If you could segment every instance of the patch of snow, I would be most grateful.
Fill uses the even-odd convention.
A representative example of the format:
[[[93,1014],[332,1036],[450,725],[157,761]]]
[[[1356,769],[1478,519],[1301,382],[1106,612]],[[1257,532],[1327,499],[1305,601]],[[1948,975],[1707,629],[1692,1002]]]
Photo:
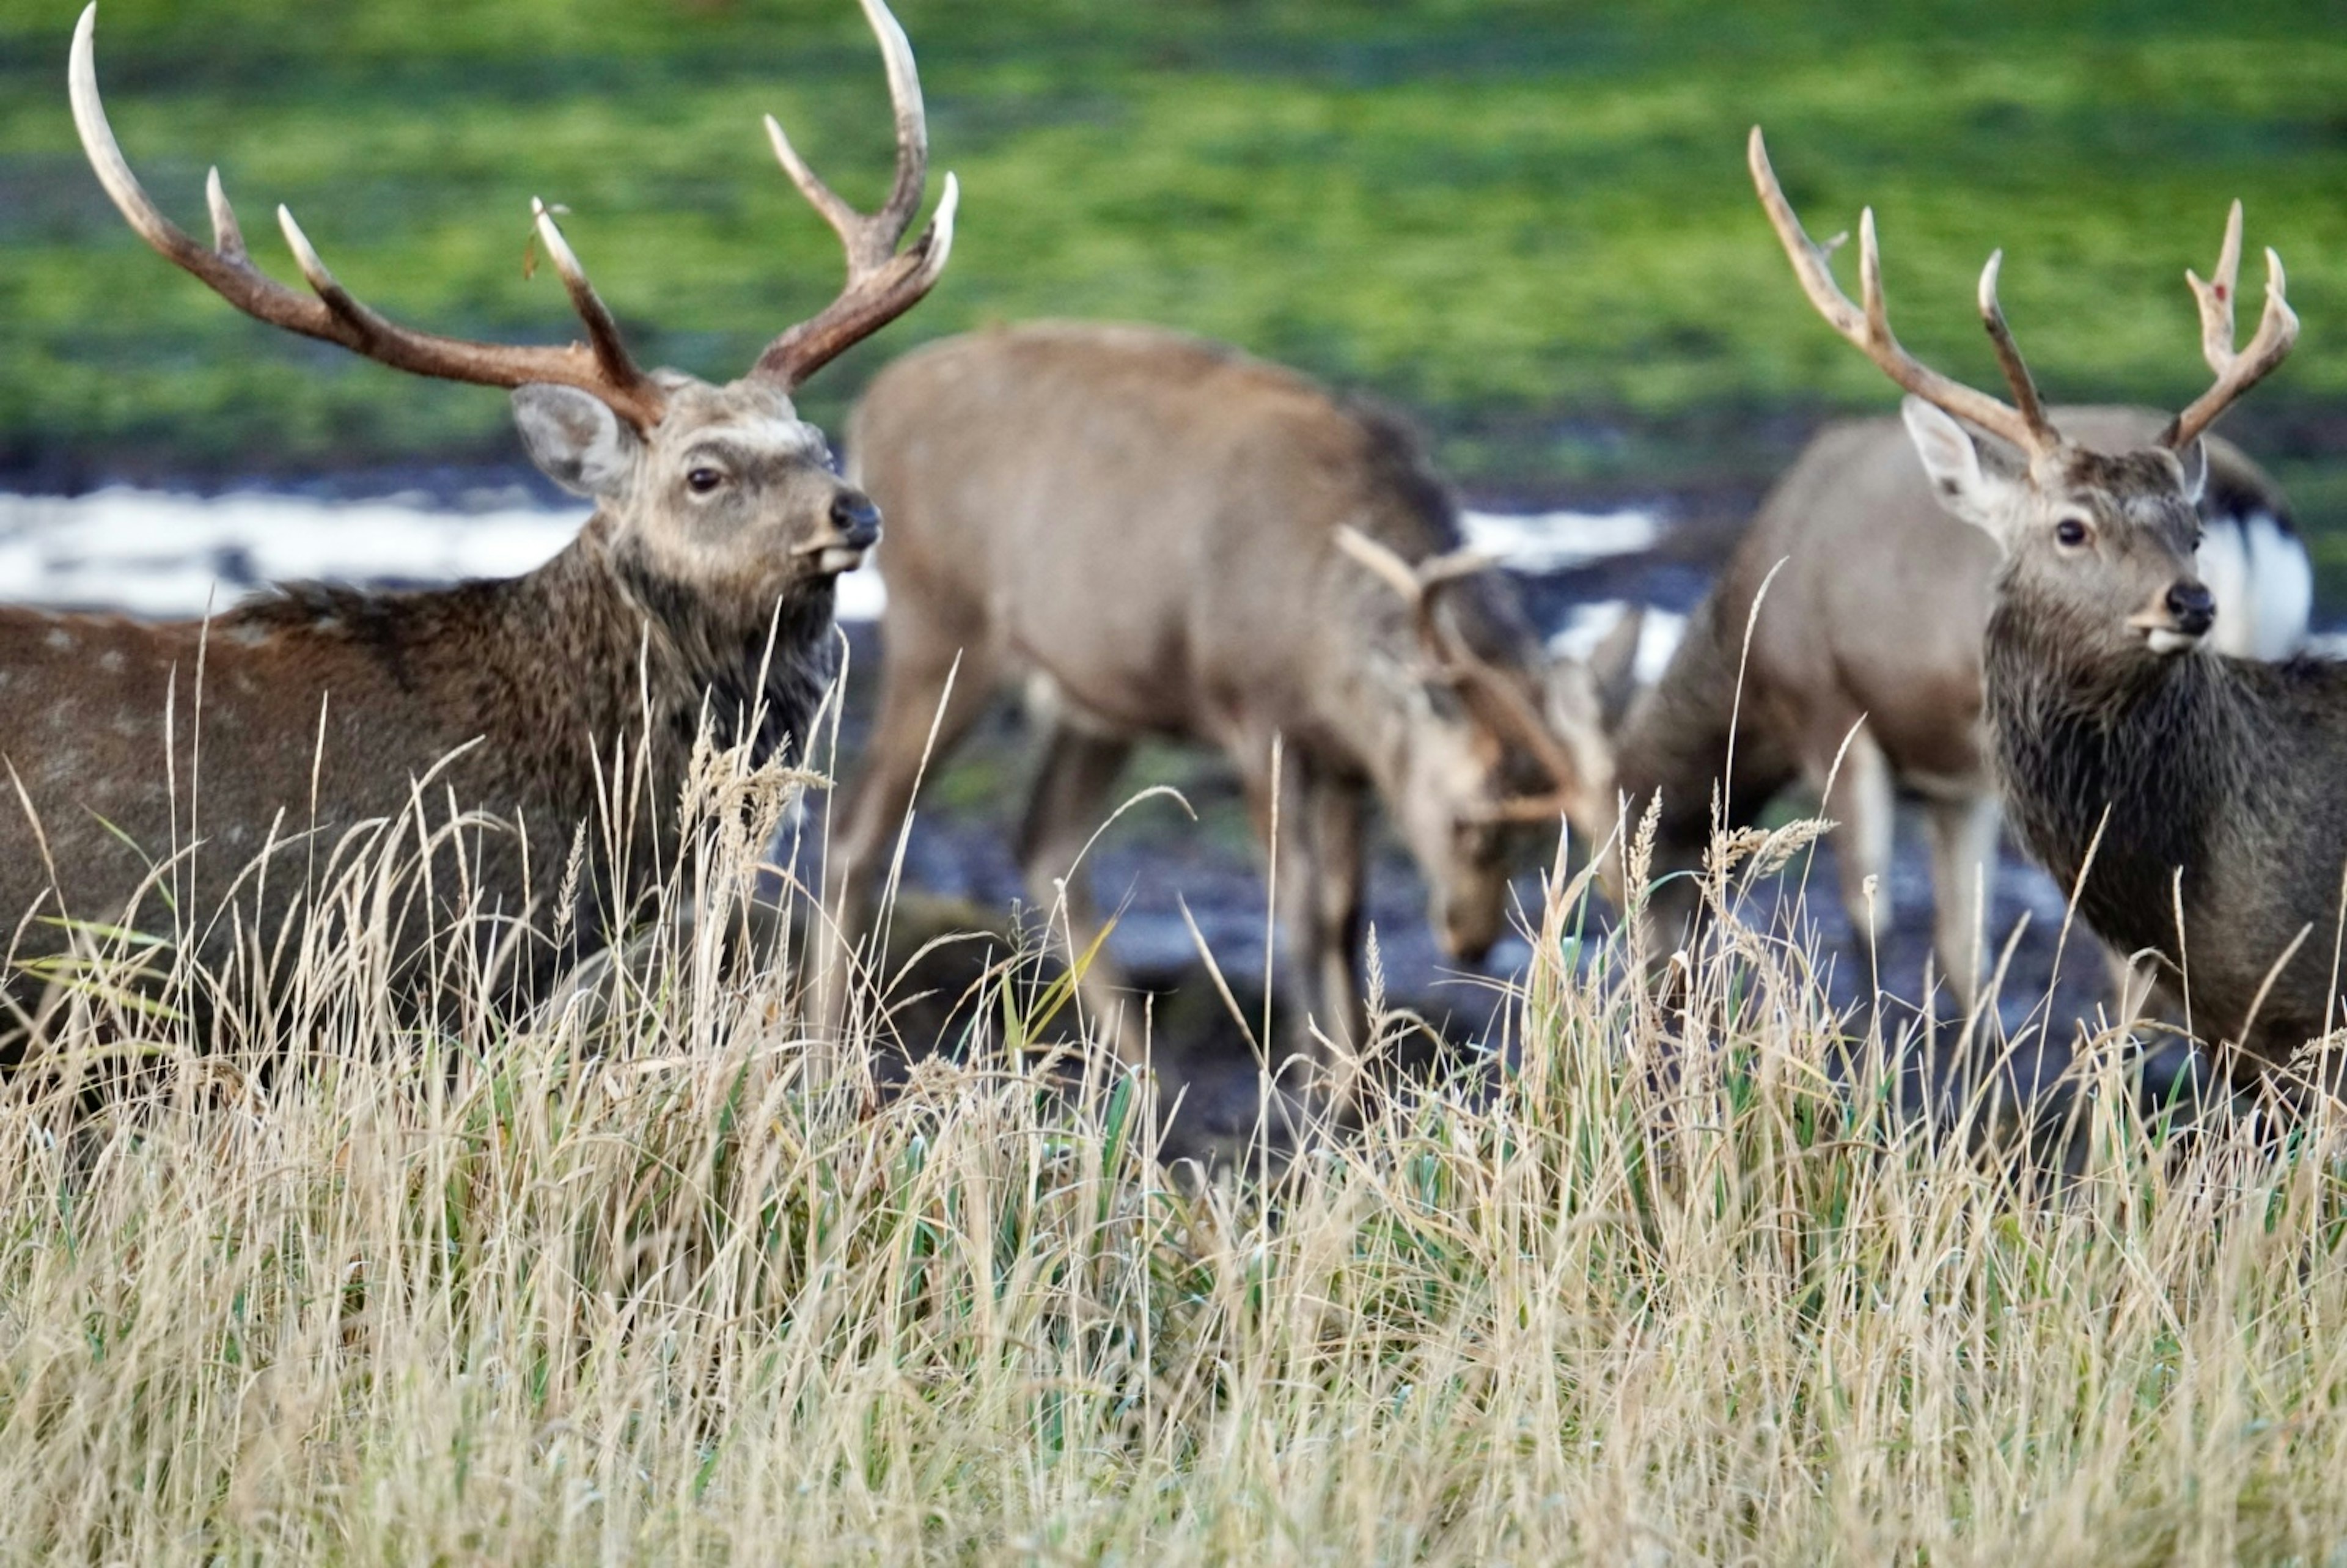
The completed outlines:
[[[527,572],[562,548],[585,520],[584,508],[538,508],[510,491],[487,496],[479,507],[458,508],[404,497],[346,503],[249,490],[210,498],[116,487],[74,498],[0,495],[0,601],[69,609],[116,610],[149,617],[194,617],[272,581],[308,579],[364,585],[422,585]],[[1650,548],[1662,530],[1653,514],[1628,510],[1612,513],[1463,514],[1470,544],[1522,572],[1553,572]],[[886,606],[881,568],[869,564],[839,579],[838,614],[846,620],[874,620]]]
[[[839,577],[836,586],[835,617],[843,621],[871,621],[878,620],[886,607],[887,596],[884,579],[871,556],[867,556],[865,564]]]
[[[192,617],[228,606],[251,590],[273,581],[308,579],[364,585],[424,585],[523,573],[543,563],[573,538],[588,515],[583,508],[548,509],[524,505],[509,495],[481,509],[456,509],[404,497],[335,503],[262,492],[235,492],[214,498],[117,487],[71,498],[0,495],[0,602],[123,611],[153,618]],[[884,599],[878,577],[868,567],[840,579],[840,614],[849,620],[876,618]]]
[[[1653,513],[1627,509],[1607,513],[1557,511],[1530,514],[1507,514],[1470,510],[1461,513],[1461,525],[1470,547],[1493,555],[1503,566],[1523,572],[1541,573],[1568,570],[1606,558],[1650,549],[1664,532],[1661,521]]]
[[[1646,606],[1633,665],[1634,679],[1640,689],[1653,685],[1660,679],[1685,632],[1687,618],[1684,614],[1653,606]],[[1585,660],[1632,607],[1626,600],[1610,600],[1574,605],[1565,624],[1549,637],[1547,645],[1551,651]]]

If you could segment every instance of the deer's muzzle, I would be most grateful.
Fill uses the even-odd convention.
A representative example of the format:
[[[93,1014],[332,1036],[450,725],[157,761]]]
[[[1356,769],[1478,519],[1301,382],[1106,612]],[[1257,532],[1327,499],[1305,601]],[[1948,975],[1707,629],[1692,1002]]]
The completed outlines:
[[[2213,627],[2217,607],[2209,589],[2195,579],[2180,579],[2170,585],[2156,603],[2130,618],[2128,624],[2145,634],[2147,642],[2154,653],[2168,654],[2185,651],[2196,647]]]

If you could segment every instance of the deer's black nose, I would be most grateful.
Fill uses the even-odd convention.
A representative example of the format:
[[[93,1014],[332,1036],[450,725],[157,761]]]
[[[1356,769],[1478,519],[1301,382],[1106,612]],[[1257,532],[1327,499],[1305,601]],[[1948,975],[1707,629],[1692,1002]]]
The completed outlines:
[[[870,497],[860,490],[846,488],[835,494],[830,507],[831,521],[839,528],[847,548],[867,548],[878,540],[881,526],[881,513]]]
[[[2203,635],[2210,629],[2216,616],[2216,605],[2210,590],[2200,582],[2187,579],[2174,583],[2167,592],[2166,603],[2179,632],[2193,637]]]

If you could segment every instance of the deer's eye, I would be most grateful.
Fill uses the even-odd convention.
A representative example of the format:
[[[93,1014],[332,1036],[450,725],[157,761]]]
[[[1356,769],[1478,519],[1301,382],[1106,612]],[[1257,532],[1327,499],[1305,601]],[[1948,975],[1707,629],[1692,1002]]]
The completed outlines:
[[[2065,548],[2077,548],[2086,545],[2091,536],[2091,528],[2084,519],[2076,517],[2065,517],[2057,522],[2055,532],[2057,543]]]
[[[725,476],[721,470],[707,466],[699,466],[689,471],[685,478],[688,488],[696,495],[708,495],[718,489],[725,482]]]

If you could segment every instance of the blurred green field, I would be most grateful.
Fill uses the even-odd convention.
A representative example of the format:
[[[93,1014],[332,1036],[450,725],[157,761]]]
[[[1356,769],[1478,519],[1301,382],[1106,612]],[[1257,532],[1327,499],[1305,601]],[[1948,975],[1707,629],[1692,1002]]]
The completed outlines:
[[[1764,122],[1790,194],[1820,234],[1877,205],[1896,318],[1911,345],[1959,374],[1993,377],[1968,300],[1980,261],[2003,244],[2007,309],[2053,396],[2183,400],[2205,383],[2181,269],[2210,263],[2227,198],[2248,200],[2250,242],[2281,249],[2306,337],[2241,423],[2316,453],[2347,402],[2347,360],[2327,348],[2347,306],[2347,39],[2336,4],[2293,0],[2221,11],[2177,2],[1573,5],[1454,0],[902,0],[929,95],[935,159],[965,184],[955,261],[932,302],[819,380],[805,403],[828,421],[883,360],[924,338],[1041,313],[1152,319],[1224,337],[1419,412],[1471,484],[1662,486],[1750,465],[1753,430],[1795,431],[1827,407],[1887,408],[1887,385],[1809,313],[1756,209],[1741,164],[1744,128]],[[521,272],[530,195],[569,206],[569,232],[646,355],[714,377],[738,373],[772,333],[827,298],[840,265],[833,239],[771,164],[756,118],[772,109],[835,184],[873,200],[889,153],[877,57],[849,0],[108,0],[99,24],[99,74],[127,151],[166,208],[196,225],[204,165],[217,159],[264,263],[293,275],[267,216],[288,201],[345,282],[392,314],[448,332],[542,341],[570,330],[556,283]],[[73,142],[63,77],[74,0],[0,0],[0,469],[80,479],[103,473],[245,474],[510,453],[501,396],[415,382],[249,323],[143,250],[106,204]],[[2310,467],[2311,513],[2347,491]]]

